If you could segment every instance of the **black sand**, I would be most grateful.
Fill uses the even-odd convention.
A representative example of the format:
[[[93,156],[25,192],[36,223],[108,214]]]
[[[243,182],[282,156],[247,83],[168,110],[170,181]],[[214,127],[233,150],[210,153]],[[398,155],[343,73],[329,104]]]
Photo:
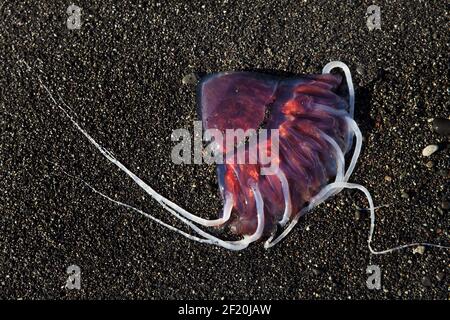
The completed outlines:
[[[130,211],[113,204],[95,194],[76,179],[69,178],[52,161],[72,175],[81,177],[112,197],[136,206],[173,223],[164,211],[129,179],[88,144],[53,104],[37,79],[37,73],[55,94],[60,94],[77,114],[77,119],[87,130],[139,176],[169,198],[194,211],[214,217],[220,205],[213,167],[172,165],[170,133],[177,128],[192,128],[192,121],[197,118],[194,86],[181,84],[182,77],[193,72],[200,74],[228,70],[260,70],[292,74],[319,73],[324,64],[332,60],[342,60],[352,69],[356,90],[356,118],[365,138],[362,155],[351,181],[365,185],[371,192],[376,205],[391,204],[388,208],[378,209],[374,248],[383,249],[409,242],[424,241],[448,245],[449,211],[441,208],[443,200],[449,199],[449,152],[444,149],[425,159],[420,152],[426,145],[447,141],[430,130],[427,119],[438,116],[449,117],[448,64],[448,23],[445,1],[377,1],[382,11],[382,30],[368,31],[364,15],[371,1],[213,1],[186,1],[182,4],[177,1],[113,5],[105,1],[76,1],[82,9],[81,30],[68,30],[66,23],[68,2],[48,1],[25,2],[7,1],[0,2],[0,133],[0,298],[44,298],[71,299],[81,298],[212,299],[302,299],[307,298],[446,299],[448,295],[448,251],[427,248],[423,254],[416,254],[410,249],[382,256],[371,256],[367,247],[369,220],[367,212],[356,213],[355,206],[368,206],[360,193],[344,191],[318,208],[301,222],[281,244],[267,251],[259,243],[241,252],[230,252],[220,248],[194,243]],[[366,286],[366,267],[372,263],[380,266],[382,273],[382,290],[369,290]],[[68,290],[64,287],[67,276],[65,270],[72,263],[81,267],[81,290]],[[29,63],[35,74],[18,61],[22,59]]]

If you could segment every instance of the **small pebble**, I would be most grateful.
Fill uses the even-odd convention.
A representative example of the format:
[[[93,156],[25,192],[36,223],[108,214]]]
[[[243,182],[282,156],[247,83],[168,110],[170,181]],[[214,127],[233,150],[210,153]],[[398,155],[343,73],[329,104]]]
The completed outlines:
[[[429,145],[423,149],[422,154],[423,156],[428,157],[430,156],[438,150],[440,148],[436,145]]]
[[[387,175],[384,177],[385,181],[390,182],[392,181],[392,177],[391,177]]]
[[[360,220],[361,216],[361,214],[359,210],[356,210],[355,213],[355,220],[358,221]]]
[[[432,127],[435,132],[443,136],[447,136],[450,135],[450,119],[442,118],[435,118],[432,123]]]
[[[450,202],[446,200],[445,200],[441,202],[441,208],[445,210],[446,210],[450,209]]]
[[[192,73],[185,75],[182,80],[182,83],[185,85],[194,85],[198,82],[198,78],[196,74],[195,73]]]
[[[430,279],[429,278],[429,277],[424,276],[421,280],[422,285],[426,287],[431,287],[432,284]]]
[[[426,167],[431,169],[432,168],[434,167],[434,162],[430,160],[431,161],[429,161],[426,163]]]
[[[425,251],[425,247],[423,246],[417,246],[417,247],[413,249],[413,254],[419,253],[417,254],[423,255]]]
[[[409,194],[407,192],[403,191],[402,190],[401,197],[405,199],[409,199]]]

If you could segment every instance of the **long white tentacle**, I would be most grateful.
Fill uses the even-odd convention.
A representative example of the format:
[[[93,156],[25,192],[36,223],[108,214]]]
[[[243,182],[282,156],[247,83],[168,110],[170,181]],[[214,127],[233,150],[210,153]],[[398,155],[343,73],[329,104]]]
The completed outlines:
[[[349,108],[350,106],[349,113],[352,119],[353,117],[354,119],[354,112],[355,96],[354,89],[351,72],[346,64],[340,61],[332,61],[327,64],[324,67],[322,71],[323,74],[327,74],[331,72],[331,70],[335,68],[339,68],[343,70],[345,75],[349,93]]]
[[[292,212],[292,207],[290,193],[288,181],[285,175],[281,169],[279,168],[277,172],[277,176],[281,182],[282,190],[285,202],[285,210],[282,218],[279,223],[283,228],[289,220],[291,216]]]
[[[251,189],[254,194],[257,208],[257,212],[258,224],[254,234],[244,236],[243,240],[233,241],[227,241],[217,238],[197,227],[192,221],[208,226],[212,226],[219,225],[226,222],[230,218],[233,200],[231,194],[227,194],[224,207],[224,214],[222,218],[211,220],[207,220],[196,216],[183,209],[157,192],[115,158],[113,154],[102,146],[81,127],[69,113],[66,109],[68,107],[60,97],[60,100],[64,107],[58,103],[51,92],[41,79],[39,75],[37,75],[40,85],[45,89],[53,103],[67,116],[72,123],[87,139],[96,149],[112,163],[129,176],[134,182],[159,203],[169,212],[200,235],[207,239],[201,239],[190,235],[170,225],[170,229],[175,231],[193,240],[215,244],[231,250],[241,250],[247,247],[251,243],[257,240],[262,236],[264,224],[264,206],[261,194],[257,186],[252,186]],[[103,194],[84,182],[94,191],[109,200],[115,203],[145,214],[149,218],[151,215],[124,203],[115,200]],[[169,227],[169,225],[152,216],[152,220],[157,222],[166,227]],[[22,62],[31,70],[30,66],[24,61]]]
[[[396,247],[380,251],[374,250],[371,244],[373,239],[373,235],[375,226],[375,209],[372,198],[368,190],[364,186],[357,184],[345,182],[335,182],[337,183],[332,183],[323,188],[321,192],[327,193],[334,189],[358,189],[364,193],[369,203],[370,215],[370,220],[371,220],[369,232],[368,242],[368,246],[371,253],[376,255],[389,253],[395,251],[410,247],[419,246],[419,245],[439,248],[446,249],[450,249],[450,247],[445,246],[441,245],[426,243],[414,243],[397,246]]]

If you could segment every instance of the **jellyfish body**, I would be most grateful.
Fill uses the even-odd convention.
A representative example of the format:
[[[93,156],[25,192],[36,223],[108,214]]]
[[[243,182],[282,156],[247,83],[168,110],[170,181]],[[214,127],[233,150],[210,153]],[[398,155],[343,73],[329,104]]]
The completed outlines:
[[[238,163],[226,161],[217,168],[219,186],[224,202],[218,218],[210,220],[189,212],[159,193],[137,176],[100,144],[83,128],[78,124],[70,113],[70,109],[60,97],[58,102],[47,87],[39,80],[55,104],[98,151],[128,176],[170,213],[199,235],[192,235],[132,206],[109,197],[82,180],[92,190],[110,201],[138,212],[158,223],[195,241],[217,245],[232,250],[242,250],[251,243],[267,237],[265,248],[273,246],[286,236],[298,221],[299,217],[342,189],[352,187],[345,184],[355,165],[361,148],[361,135],[353,118],[353,87],[348,67],[340,62],[332,62],[324,67],[323,74],[287,79],[251,72],[232,72],[210,75],[200,82],[198,88],[198,101],[204,128],[221,131],[240,129],[244,130],[262,128],[278,131],[276,163],[278,169],[271,174],[261,174],[267,163]],[[207,227],[222,227],[228,225],[235,234],[242,236],[241,240],[233,241],[221,240],[198,226]],[[344,70],[349,91],[349,104],[336,91],[342,83],[341,76],[328,73],[336,66]],[[269,135],[257,141],[259,149],[266,149],[268,155],[274,151],[274,136]],[[344,154],[351,148],[353,134],[357,138],[355,150],[350,165],[345,173]],[[237,150],[236,158],[241,154],[249,156],[251,144],[245,143],[232,148]],[[274,240],[276,225],[284,226],[290,222],[281,235]],[[228,160],[229,144],[219,145],[219,150]],[[370,195],[365,188],[358,186],[368,197],[373,211]],[[334,183],[327,183],[334,177]]]
[[[257,199],[252,190],[256,185],[264,204],[264,225],[261,236],[272,234],[277,224],[283,226],[308,204],[331,179],[338,177],[338,182],[343,180],[344,154],[351,146],[353,133],[347,121],[350,117],[348,102],[336,92],[342,83],[342,76],[331,74],[314,75],[300,78],[286,79],[247,72],[228,72],[209,76],[199,84],[199,101],[204,129],[217,129],[224,133],[228,130],[271,129],[278,129],[277,158],[273,160],[279,165],[276,173],[261,175],[261,162],[239,164],[234,161],[218,165],[218,178],[220,190],[224,198],[231,194],[234,200],[231,217],[228,223],[237,235],[253,235],[258,229]],[[258,142],[258,148],[272,148],[272,135]],[[243,148],[236,148],[235,153],[246,153],[247,159],[250,147],[248,142]],[[225,144],[219,150],[224,153],[230,152]]]

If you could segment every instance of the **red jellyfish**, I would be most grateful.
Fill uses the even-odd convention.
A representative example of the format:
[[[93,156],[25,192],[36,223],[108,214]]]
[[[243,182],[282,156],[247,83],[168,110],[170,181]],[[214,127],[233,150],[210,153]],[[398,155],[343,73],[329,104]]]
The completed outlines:
[[[220,189],[225,205],[222,217],[234,233],[244,236],[243,240],[225,244],[232,249],[240,249],[261,238],[266,238],[265,248],[271,247],[286,236],[301,216],[326,199],[345,187],[356,187],[366,192],[370,200],[370,195],[364,187],[347,183],[357,161],[361,147],[361,134],[353,118],[354,102],[354,91],[350,73],[346,65],[340,62],[332,62],[325,66],[323,74],[292,78],[284,78],[249,72],[229,72],[214,74],[202,79],[198,88],[199,103],[204,128],[218,130],[228,137],[225,133],[230,130],[271,130],[266,135],[253,142],[257,147],[253,151],[262,148],[270,149],[271,164],[276,164],[276,168],[265,174],[261,170],[267,169],[268,163],[237,163],[228,159],[235,160],[241,154],[248,158],[253,143],[248,143],[243,147],[237,148],[231,143],[225,143],[214,148],[225,155],[225,164],[218,164],[218,179]],[[340,75],[329,73],[332,68],[340,67],[344,71],[347,81],[349,103],[337,93],[343,81]],[[357,142],[350,164],[346,171],[344,156],[351,148],[354,136]],[[277,226],[287,227],[281,235],[275,238]]]
[[[264,239],[266,248],[272,247],[288,234],[302,216],[327,199],[345,188],[358,189],[364,193],[368,199],[371,218],[368,243],[370,251],[375,254],[385,253],[411,246],[416,246],[420,243],[408,244],[381,251],[372,250],[371,243],[375,222],[374,205],[368,189],[360,185],[348,182],[360,154],[362,142],[361,132],[353,119],[354,109],[354,91],[351,75],[347,65],[335,60],[324,67],[322,74],[291,78],[286,78],[250,72],[228,72],[213,74],[202,79],[198,85],[198,101],[204,129],[212,136],[210,143],[217,159],[223,159],[217,165],[218,184],[224,203],[218,218],[211,220],[194,215],[163,196],[138,177],[88,134],[69,113],[70,109],[60,97],[59,104],[48,88],[39,80],[55,104],[60,108],[76,127],[107,159],[130,177],[148,194],[156,200],[169,212],[192,229],[198,235],[193,235],[168,224],[157,218],[125,203],[113,199],[97,190],[82,180],[92,190],[110,201],[138,212],[158,223],[193,240],[216,245],[232,250],[244,250],[250,243]],[[234,241],[223,240],[198,227],[218,227],[229,226],[231,231],[242,238]],[[244,132],[259,132],[258,137],[244,135],[245,139],[238,140],[226,133],[239,131]],[[344,72],[348,94],[342,96],[343,79],[340,75],[329,73],[333,68],[339,68]],[[345,165],[345,154],[351,151],[354,139],[355,144],[349,165]],[[214,133],[226,136],[222,141],[214,140]],[[440,245],[422,243],[422,245],[446,248]],[[281,233],[277,233],[278,227],[285,228]]]

